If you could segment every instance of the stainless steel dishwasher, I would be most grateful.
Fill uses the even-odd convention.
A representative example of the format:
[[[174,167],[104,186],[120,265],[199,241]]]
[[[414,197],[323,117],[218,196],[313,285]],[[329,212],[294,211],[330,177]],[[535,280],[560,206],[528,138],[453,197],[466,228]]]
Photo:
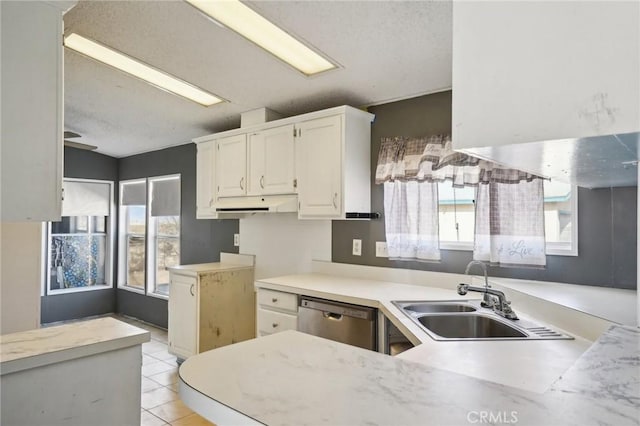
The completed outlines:
[[[377,351],[376,333],[377,309],[302,296],[300,300],[298,316],[298,331],[371,350]]]

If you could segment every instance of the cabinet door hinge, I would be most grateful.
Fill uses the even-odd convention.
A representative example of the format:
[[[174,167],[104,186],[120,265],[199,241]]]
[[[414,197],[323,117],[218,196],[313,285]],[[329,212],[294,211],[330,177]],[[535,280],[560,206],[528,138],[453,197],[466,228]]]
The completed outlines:
[[[297,179],[294,179],[293,182],[293,188],[297,188]]]
[[[217,191],[219,194],[220,189],[219,188],[219,184],[217,187]]]
[[[296,130],[297,130],[294,126],[293,131],[293,136],[296,137]]]

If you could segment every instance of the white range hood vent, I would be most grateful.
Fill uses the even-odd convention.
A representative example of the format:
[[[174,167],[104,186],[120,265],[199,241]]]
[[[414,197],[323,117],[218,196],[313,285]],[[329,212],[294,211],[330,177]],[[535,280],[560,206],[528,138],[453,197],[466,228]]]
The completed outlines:
[[[224,198],[220,199],[213,206],[219,218],[240,218],[259,213],[278,213],[297,212],[298,206],[297,195],[275,195],[271,196],[239,197]]]

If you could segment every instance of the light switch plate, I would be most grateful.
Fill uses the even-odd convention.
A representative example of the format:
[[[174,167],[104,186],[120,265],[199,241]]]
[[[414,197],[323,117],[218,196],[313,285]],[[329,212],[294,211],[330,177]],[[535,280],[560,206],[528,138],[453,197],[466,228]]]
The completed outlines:
[[[234,245],[235,247],[239,247],[239,239],[240,235],[238,234],[234,234]]]
[[[387,245],[385,241],[377,241],[376,244],[376,257],[388,257]]]
[[[362,244],[360,239],[353,239],[352,254],[355,256],[361,256],[361,254]]]

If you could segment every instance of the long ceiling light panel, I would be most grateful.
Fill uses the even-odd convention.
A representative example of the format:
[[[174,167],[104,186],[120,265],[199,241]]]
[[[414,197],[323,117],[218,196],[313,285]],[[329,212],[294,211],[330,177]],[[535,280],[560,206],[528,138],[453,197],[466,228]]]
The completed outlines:
[[[64,45],[68,48],[143,80],[161,89],[183,97],[205,106],[210,106],[222,102],[222,99],[179,79],[105,46],[101,44],[74,33],[64,38]]]
[[[250,8],[237,0],[184,0],[192,5],[219,23],[231,29],[308,76],[333,69],[337,66],[332,63]]]

